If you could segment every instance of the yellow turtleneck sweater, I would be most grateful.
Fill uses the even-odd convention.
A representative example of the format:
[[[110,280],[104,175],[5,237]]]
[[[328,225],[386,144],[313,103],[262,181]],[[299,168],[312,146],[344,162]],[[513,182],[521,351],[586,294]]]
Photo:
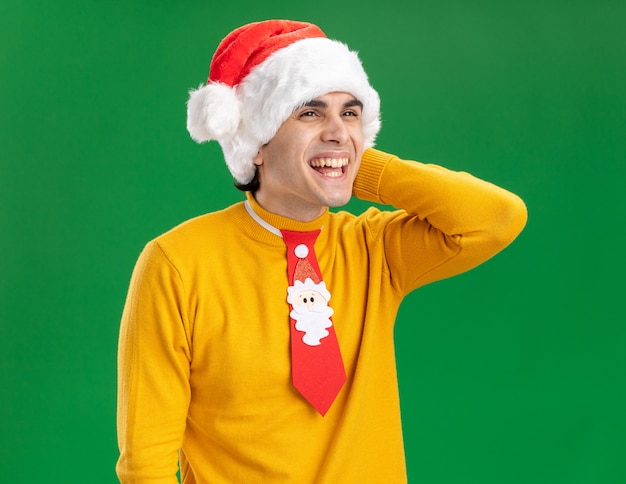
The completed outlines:
[[[526,222],[526,207],[516,195],[464,173],[453,172],[440,167],[402,160],[371,148],[365,152],[353,191],[358,198],[394,206],[398,210],[382,211],[372,208],[361,215],[328,212],[313,222],[301,223],[266,212],[251,196],[247,197],[255,213],[272,226],[295,231],[323,229],[314,246],[324,279],[332,295],[333,320],[348,379],[325,418],[319,415],[292,386],[290,377],[288,284],[284,241],[252,219],[242,203],[188,221],[147,244],[134,270],[122,320],[119,351],[118,435],[121,453],[116,472],[123,483],[175,484],[179,457],[183,483],[277,483],[316,484],[405,483],[406,476],[394,352],[393,327],[399,304],[406,294],[421,285],[466,271],[499,252],[517,236]]]

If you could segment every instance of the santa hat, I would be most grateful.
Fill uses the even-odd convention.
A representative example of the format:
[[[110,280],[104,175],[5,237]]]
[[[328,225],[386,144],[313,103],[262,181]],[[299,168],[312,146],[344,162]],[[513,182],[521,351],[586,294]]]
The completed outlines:
[[[217,140],[222,148],[226,162],[234,178],[241,184],[249,183],[255,175],[254,158],[260,148],[273,138],[278,129],[296,108],[317,97],[332,92],[348,92],[363,103],[362,124],[365,148],[372,147],[380,126],[379,113],[380,101],[377,93],[370,85],[357,54],[342,43],[327,38],[320,28],[310,23],[282,20],[270,20],[246,25],[231,32],[219,45],[212,59],[209,78],[206,84],[191,92],[187,105],[187,128],[192,138],[198,142]]]

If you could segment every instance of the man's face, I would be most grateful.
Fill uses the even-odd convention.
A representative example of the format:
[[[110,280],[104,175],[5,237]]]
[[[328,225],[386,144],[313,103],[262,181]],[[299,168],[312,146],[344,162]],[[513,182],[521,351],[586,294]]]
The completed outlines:
[[[326,207],[334,207],[346,204],[351,197],[353,183],[359,167],[363,150],[363,136],[361,122],[362,107],[360,102],[350,94],[342,92],[333,92],[316,98],[294,112],[281,126],[274,137],[261,148],[254,161],[259,170],[260,188],[255,195],[259,204],[268,211],[302,221],[310,221],[322,214]]]

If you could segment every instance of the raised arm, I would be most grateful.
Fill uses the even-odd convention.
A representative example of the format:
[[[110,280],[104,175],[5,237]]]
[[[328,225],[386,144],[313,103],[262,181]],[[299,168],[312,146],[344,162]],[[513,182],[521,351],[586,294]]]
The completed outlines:
[[[518,196],[502,188],[463,172],[456,172],[434,165],[402,160],[395,156],[370,148],[364,153],[361,167],[354,186],[354,194],[361,199],[390,205],[403,210],[392,220],[386,222],[382,230],[388,264],[392,275],[398,274],[394,283],[401,292],[411,290],[421,285],[466,271],[485,261],[503,249],[513,241],[524,227],[527,219],[526,205]]]

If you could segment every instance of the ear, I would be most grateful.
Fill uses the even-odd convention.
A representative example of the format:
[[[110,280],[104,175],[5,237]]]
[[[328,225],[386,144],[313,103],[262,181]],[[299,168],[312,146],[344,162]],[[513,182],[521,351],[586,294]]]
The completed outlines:
[[[261,147],[255,156],[254,155],[253,161],[254,165],[259,166],[260,166],[263,164],[264,160],[263,153],[263,148],[265,147]]]

